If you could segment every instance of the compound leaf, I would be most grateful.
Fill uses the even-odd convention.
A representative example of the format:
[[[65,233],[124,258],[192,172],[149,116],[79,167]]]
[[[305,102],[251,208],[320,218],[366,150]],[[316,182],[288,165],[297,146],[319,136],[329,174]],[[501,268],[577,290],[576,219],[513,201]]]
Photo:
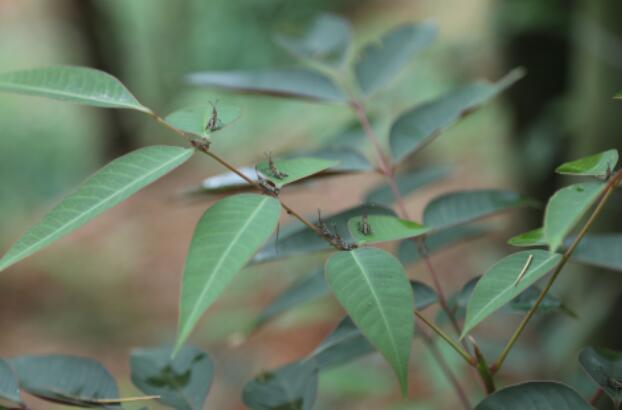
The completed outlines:
[[[383,215],[375,215],[367,216],[365,223],[362,215],[350,219],[348,222],[348,228],[356,243],[361,244],[370,244],[416,237],[423,235],[428,231],[425,227],[415,222],[398,218],[393,216]],[[362,232],[366,229],[368,229],[367,233]]]

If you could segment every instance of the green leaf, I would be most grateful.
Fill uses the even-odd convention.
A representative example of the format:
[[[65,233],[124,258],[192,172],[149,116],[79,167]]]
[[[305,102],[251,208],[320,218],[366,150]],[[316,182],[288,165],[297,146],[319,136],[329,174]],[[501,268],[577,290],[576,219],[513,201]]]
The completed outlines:
[[[313,360],[306,360],[288,365],[271,372],[267,372],[259,376],[245,385],[242,394],[243,402],[250,408],[254,410],[283,410],[287,409],[312,410],[316,398],[318,382],[318,366]]]
[[[172,348],[168,347],[136,349],[132,351],[130,359],[131,377],[133,384],[147,395],[160,395],[159,401],[178,410],[199,410],[203,408],[213,379],[214,366],[207,353],[192,347],[184,346],[175,357],[171,359]]]
[[[561,245],[565,238],[572,230],[583,216],[591,207],[606,187],[606,183],[594,182],[587,182],[569,186],[559,190],[550,198],[545,211],[543,231],[546,241],[549,245],[551,251],[556,251]]]
[[[611,398],[616,404],[616,409],[622,400],[622,366],[622,353],[607,349],[601,348],[587,347],[582,350],[579,356],[579,361],[584,370]]]
[[[622,271],[622,252],[619,251],[622,249],[622,234],[594,234],[587,235],[580,241],[571,258],[574,261],[589,265],[617,271]]]
[[[500,260],[489,269],[478,282],[468,303],[465,323],[461,338],[467,335],[472,329],[497,310],[523,292],[530,286],[556,266],[561,259],[561,255],[541,250],[529,250],[512,254]]]
[[[487,232],[485,229],[466,226],[457,226],[427,235],[425,241],[428,251],[431,255],[436,252],[464,242],[468,240],[481,237]],[[410,240],[401,241],[398,250],[398,257],[403,264],[408,264],[418,262],[421,258],[415,242]]]
[[[70,405],[75,405],[83,407],[101,407],[118,408],[117,404],[102,403],[97,400],[113,400],[118,399],[119,395],[115,381],[106,369],[100,364],[93,360],[79,357],[59,355],[49,355],[47,356],[25,356],[12,359],[10,363],[18,377],[21,388],[34,396]]]
[[[263,161],[258,164],[256,169],[279,188],[285,185],[302,179],[321,172],[336,165],[338,162],[323,159],[299,157],[292,159],[273,159],[276,170],[271,169],[269,165],[269,161]],[[281,178],[273,171],[277,171],[282,174]]]
[[[471,84],[450,92],[432,101],[416,106],[412,109],[400,115],[391,127],[389,141],[392,154],[397,162],[404,160],[405,158],[418,152],[447,128],[456,122],[462,117],[475,110],[485,102],[510,86],[524,75],[523,70],[514,70],[496,83],[480,82]]]
[[[337,252],[328,259],[326,267],[326,275],[329,285],[337,298],[359,329],[376,349],[384,356],[394,369],[401,385],[403,395],[407,393],[408,364],[413,336],[414,324],[414,303],[405,271],[399,261],[389,253],[375,248],[361,248],[348,252]]]
[[[396,240],[421,236],[429,230],[416,222],[401,219],[393,216],[383,215],[377,215],[367,216],[365,223],[362,215],[350,219],[348,222],[348,228],[356,243],[361,244],[369,244]],[[367,234],[363,233],[366,223],[369,230]]]
[[[618,161],[618,151],[615,149],[611,149],[600,153],[562,164],[556,168],[556,172],[560,174],[580,175],[585,176],[605,177],[611,174],[615,167]]]
[[[344,95],[328,77],[313,71],[305,69],[273,69],[275,70],[235,71],[216,71],[191,74],[188,78],[189,82],[194,85],[218,87],[235,91],[274,96],[313,100],[320,100],[342,102],[348,99]]]
[[[404,197],[430,184],[445,178],[449,175],[449,169],[444,167],[432,167],[415,170],[404,174],[396,175],[396,183],[399,191]],[[373,188],[366,196],[365,202],[379,204],[392,204],[395,200],[391,187],[387,183],[383,183]]]
[[[622,91],[617,94],[616,95],[614,98],[618,99],[622,99]]]
[[[524,247],[545,246],[547,243],[544,237],[544,233],[543,228],[539,228],[517,235],[513,237],[508,240],[508,244],[519,247]]]
[[[235,276],[247,263],[256,251],[272,233],[277,225],[281,208],[279,202],[271,197],[253,194],[238,194],[221,200],[210,207],[201,218],[196,227],[187,257],[183,276],[180,306],[179,329],[175,351],[181,347],[202,315]]]
[[[207,138],[213,133],[229,125],[240,117],[240,110],[237,106],[215,103],[215,106],[200,106],[183,108],[168,115],[165,119],[167,123],[176,128],[187,133],[203,138]],[[216,125],[217,129],[213,130],[209,130],[208,123],[212,117],[214,108],[216,111],[216,116],[217,120]]]
[[[108,209],[122,202],[138,191],[179,166],[191,157],[194,150],[177,147],[163,146],[152,146],[137,150],[116,159],[101,169],[85,181],[76,192],[67,197],[53,209],[36,225],[14,244],[0,260],[0,271],[40,250],[101,214]]]
[[[326,146],[313,151],[296,153],[296,156],[303,156],[307,157],[318,158],[335,162],[335,165],[331,166],[327,173],[331,172],[337,174],[359,172],[372,171],[374,168],[364,156],[357,150],[355,148],[342,146]]]
[[[333,65],[341,64],[346,56],[347,51],[350,41],[351,33],[349,24],[345,19],[333,14],[326,13],[320,15],[313,19],[311,23],[301,35],[295,36],[280,34],[275,37],[276,43],[295,57],[305,60],[314,60]]]
[[[261,312],[258,316],[253,325],[254,330],[273,318],[291,309],[300,305],[320,298],[328,294],[329,290],[322,270],[317,270],[309,273],[300,280],[295,282],[285,290],[265,308]]]
[[[474,410],[512,410],[516,409],[543,410],[589,410],[592,408],[576,391],[564,384],[556,382],[544,381],[528,382],[511,386],[501,389],[487,397],[476,406]]]
[[[278,241],[270,241],[259,251],[253,260],[255,262],[265,262],[283,258],[299,254],[306,254],[325,250],[329,249],[333,249],[326,241],[318,236],[316,232],[301,224],[296,222],[285,227],[281,230]],[[332,233],[337,232],[346,242],[352,242],[353,239],[347,228],[347,221],[353,217],[367,213],[369,216],[374,215],[395,215],[391,209],[382,206],[362,205],[338,213],[330,216],[322,216],[322,218]]]
[[[424,214],[424,225],[433,230],[438,230],[470,222],[505,211],[522,206],[527,205],[531,202],[523,196],[510,191],[490,190],[475,190],[471,191],[462,191],[452,192],[440,196],[434,199],[425,207]]]
[[[374,351],[373,347],[366,338],[355,325],[350,317],[347,316],[340,321],[338,325],[321,343],[310,356],[318,363],[320,370],[324,370],[340,366]],[[416,310],[421,311],[437,302],[438,298],[435,292],[429,286],[417,281],[410,281],[411,287],[413,292]]]
[[[20,392],[17,379],[8,363],[4,360],[0,358],[0,408],[20,408],[23,406],[20,395]]]
[[[511,301],[510,305],[511,309],[521,312],[527,312],[534,306],[539,296],[542,289],[535,285],[528,288],[527,289]],[[537,313],[543,313],[557,311],[565,313],[572,317],[576,317],[577,315],[566,307],[562,301],[557,297],[548,292],[544,297],[538,308]]]
[[[426,48],[435,40],[438,30],[435,24],[428,22],[415,24],[411,23],[402,25],[384,34],[378,42],[370,43],[363,48],[358,61],[355,66],[355,73],[361,90],[368,95],[384,87],[399,74],[402,69],[420,52]]]
[[[142,106],[123,84],[116,78],[104,72],[98,70],[82,67],[58,66],[59,67],[38,68],[4,73],[0,73],[0,91],[39,96],[81,104],[100,107],[130,109],[146,112],[150,112],[149,108]]]

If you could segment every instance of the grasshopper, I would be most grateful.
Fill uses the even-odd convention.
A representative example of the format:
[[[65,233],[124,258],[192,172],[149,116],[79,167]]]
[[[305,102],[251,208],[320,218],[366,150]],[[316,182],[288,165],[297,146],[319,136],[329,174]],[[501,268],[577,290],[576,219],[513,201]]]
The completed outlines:
[[[209,102],[212,107],[212,111],[210,116],[205,127],[205,131],[210,132],[217,131],[221,129],[222,129],[222,122],[218,117],[218,112],[216,107],[218,103],[218,100],[216,103],[212,103],[211,101]]]
[[[288,174],[281,171],[277,168],[275,163],[274,162],[270,153],[267,153],[266,155],[268,162],[269,169],[272,176],[280,180],[281,179],[285,178],[289,175]]]
[[[373,231],[368,221],[368,217],[367,212],[364,212],[361,218],[361,221],[358,222],[358,229],[363,235],[367,236],[373,234]]]
[[[280,190],[273,182],[268,179],[263,178],[256,169],[256,171],[257,181],[258,185],[262,188],[264,192],[276,197],[280,194]]]

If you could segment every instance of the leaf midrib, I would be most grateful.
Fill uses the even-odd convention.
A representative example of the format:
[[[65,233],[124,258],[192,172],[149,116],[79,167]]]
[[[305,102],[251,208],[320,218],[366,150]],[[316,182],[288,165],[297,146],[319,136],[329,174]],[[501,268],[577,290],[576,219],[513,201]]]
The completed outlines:
[[[9,83],[5,80],[0,82],[0,87],[9,90],[23,90],[38,93],[46,93],[86,101],[92,101],[101,103],[105,103],[107,102],[112,103],[114,102],[117,106],[136,109],[147,112],[149,110],[138,102],[135,97],[126,90],[124,90],[135,102],[133,105],[126,102],[120,102],[110,99],[97,99],[93,97],[88,97],[81,94],[73,93],[57,89],[44,86],[33,86],[13,83]]]
[[[214,273],[219,271],[222,265],[234,247],[234,246],[239,240],[243,232],[245,232],[250,224],[255,218],[258,213],[263,209],[264,205],[270,199],[266,197],[257,205],[256,209],[252,212],[221,254],[222,255],[212,270],[212,274],[204,286],[192,310],[188,316],[184,330],[185,331],[180,333],[183,335],[187,330],[188,323],[192,323],[191,319],[195,317],[200,302],[205,296],[212,282],[217,277]]]
[[[512,283],[510,283],[505,288],[494,297],[486,304],[480,308],[478,313],[474,317],[471,322],[477,322],[477,321],[485,310],[497,300],[503,296],[507,293],[508,289],[512,290]],[[539,269],[549,261],[554,258],[556,258],[557,253],[549,256],[543,261],[539,264],[528,270],[523,278],[522,282],[527,283],[527,279],[532,276],[533,276],[533,272],[537,271]],[[517,289],[521,289],[518,286]]]
[[[41,239],[37,240],[34,244],[27,247],[16,255],[9,259],[3,264],[0,264],[0,271],[11,265],[14,261],[20,260],[22,257],[39,244],[48,240],[56,234],[62,231],[85,215],[91,212],[106,202],[108,202],[114,198],[120,196],[157,172],[175,162],[184,156],[188,154],[188,150],[183,150],[179,155],[172,158],[168,161],[155,168],[130,184],[126,185],[124,189],[117,191],[101,200],[86,210],[80,213],[75,217],[70,220]],[[50,213],[54,212],[58,208],[54,208]],[[65,201],[58,205],[62,205]],[[69,199],[73,194],[68,197]]]
[[[370,279],[363,265],[362,265],[357,257],[355,252],[350,252],[353,259],[359,268],[364,278],[377,305],[382,318],[382,324],[386,329],[386,333],[390,340],[392,349],[395,356],[395,359],[399,360],[400,358],[395,339],[391,328],[389,325],[388,320],[383,307],[378,296],[373,287]]]

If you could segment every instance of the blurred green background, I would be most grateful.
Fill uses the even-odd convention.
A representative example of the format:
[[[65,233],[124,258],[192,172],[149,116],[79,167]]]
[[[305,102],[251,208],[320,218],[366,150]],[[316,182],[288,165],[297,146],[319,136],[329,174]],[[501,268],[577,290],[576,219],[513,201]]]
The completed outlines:
[[[408,203],[418,212],[433,195],[454,189],[507,186],[544,200],[563,182],[551,172],[563,160],[609,148],[622,149],[622,105],[610,99],[622,86],[622,3],[618,0],[402,0],[95,0],[0,0],[0,71],[57,64],[85,65],[104,70],[120,78],[141,101],[163,114],[180,107],[218,99],[241,106],[243,117],[225,131],[213,149],[238,165],[253,164],[267,151],[277,153],[309,147],[331,136],[352,119],[347,108],[262,97],[241,96],[187,87],[183,75],[194,71],[291,66],[295,63],[271,41],[275,32],[300,27],[318,13],[332,11],[353,21],[357,45],[404,21],[435,20],[442,34],[436,44],[422,55],[390,90],[371,103],[378,118],[388,120],[407,107],[475,78],[497,79],[514,66],[524,66],[529,74],[504,95],[444,134],[418,161],[451,165],[455,171],[449,182],[424,191]],[[89,355],[101,360],[118,378],[125,394],[135,394],[130,385],[127,358],[130,348],[171,342],[175,331],[180,273],[194,224],[210,201],[180,201],[176,194],[223,170],[202,157],[195,160],[74,234],[4,273],[0,290],[0,356],[52,352]],[[81,107],[41,99],[2,94],[0,100],[0,249],[4,249],[64,194],[109,160],[142,145],[172,141],[176,138],[138,114]],[[282,288],[323,261],[321,257],[307,257],[245,269],[196,331],[192,342],[210,352],[216,361],[216,380],[206,408],[228,410],[243,408],[238,395],[244,383],[256,374],[305,355],[333,326],[340,315],[336,302],[323,300],[287,315],[246,341],[239,333]],[[542,316],[509,359],[513,366],[502,376],[509,382],[526,377],[565,379],[591,390],[575,363],[577,348],[589,342],[622,348],[619,325],[619,280],[614,274],[571,268],[561,279],[557,290],[579,315],[578,319]],[[322,375],[317,409],[444,409],[455,405],[444,378],[421,345],[415,344],[412,401],[400,400],[391,372],[377,355]],[[540,212],[524,212],[494,221],[499,228],[495,235],[434,257],[451,293],[509,250],[503,243],[511,235],[540,225]],[[292,193],[287,201],[306,214],[320,206],[329,213],[359,203],[365,190],[379,180],[374,176],[336,178]],[[480,336],[486,349],[496,353],[518,318],[494,320]],[[619,199],[601,222],[602,229],[622,228]],[[446,358],[470,377],[451,351]],[[424,270],[417,267],[412,275],[427,282]]]

